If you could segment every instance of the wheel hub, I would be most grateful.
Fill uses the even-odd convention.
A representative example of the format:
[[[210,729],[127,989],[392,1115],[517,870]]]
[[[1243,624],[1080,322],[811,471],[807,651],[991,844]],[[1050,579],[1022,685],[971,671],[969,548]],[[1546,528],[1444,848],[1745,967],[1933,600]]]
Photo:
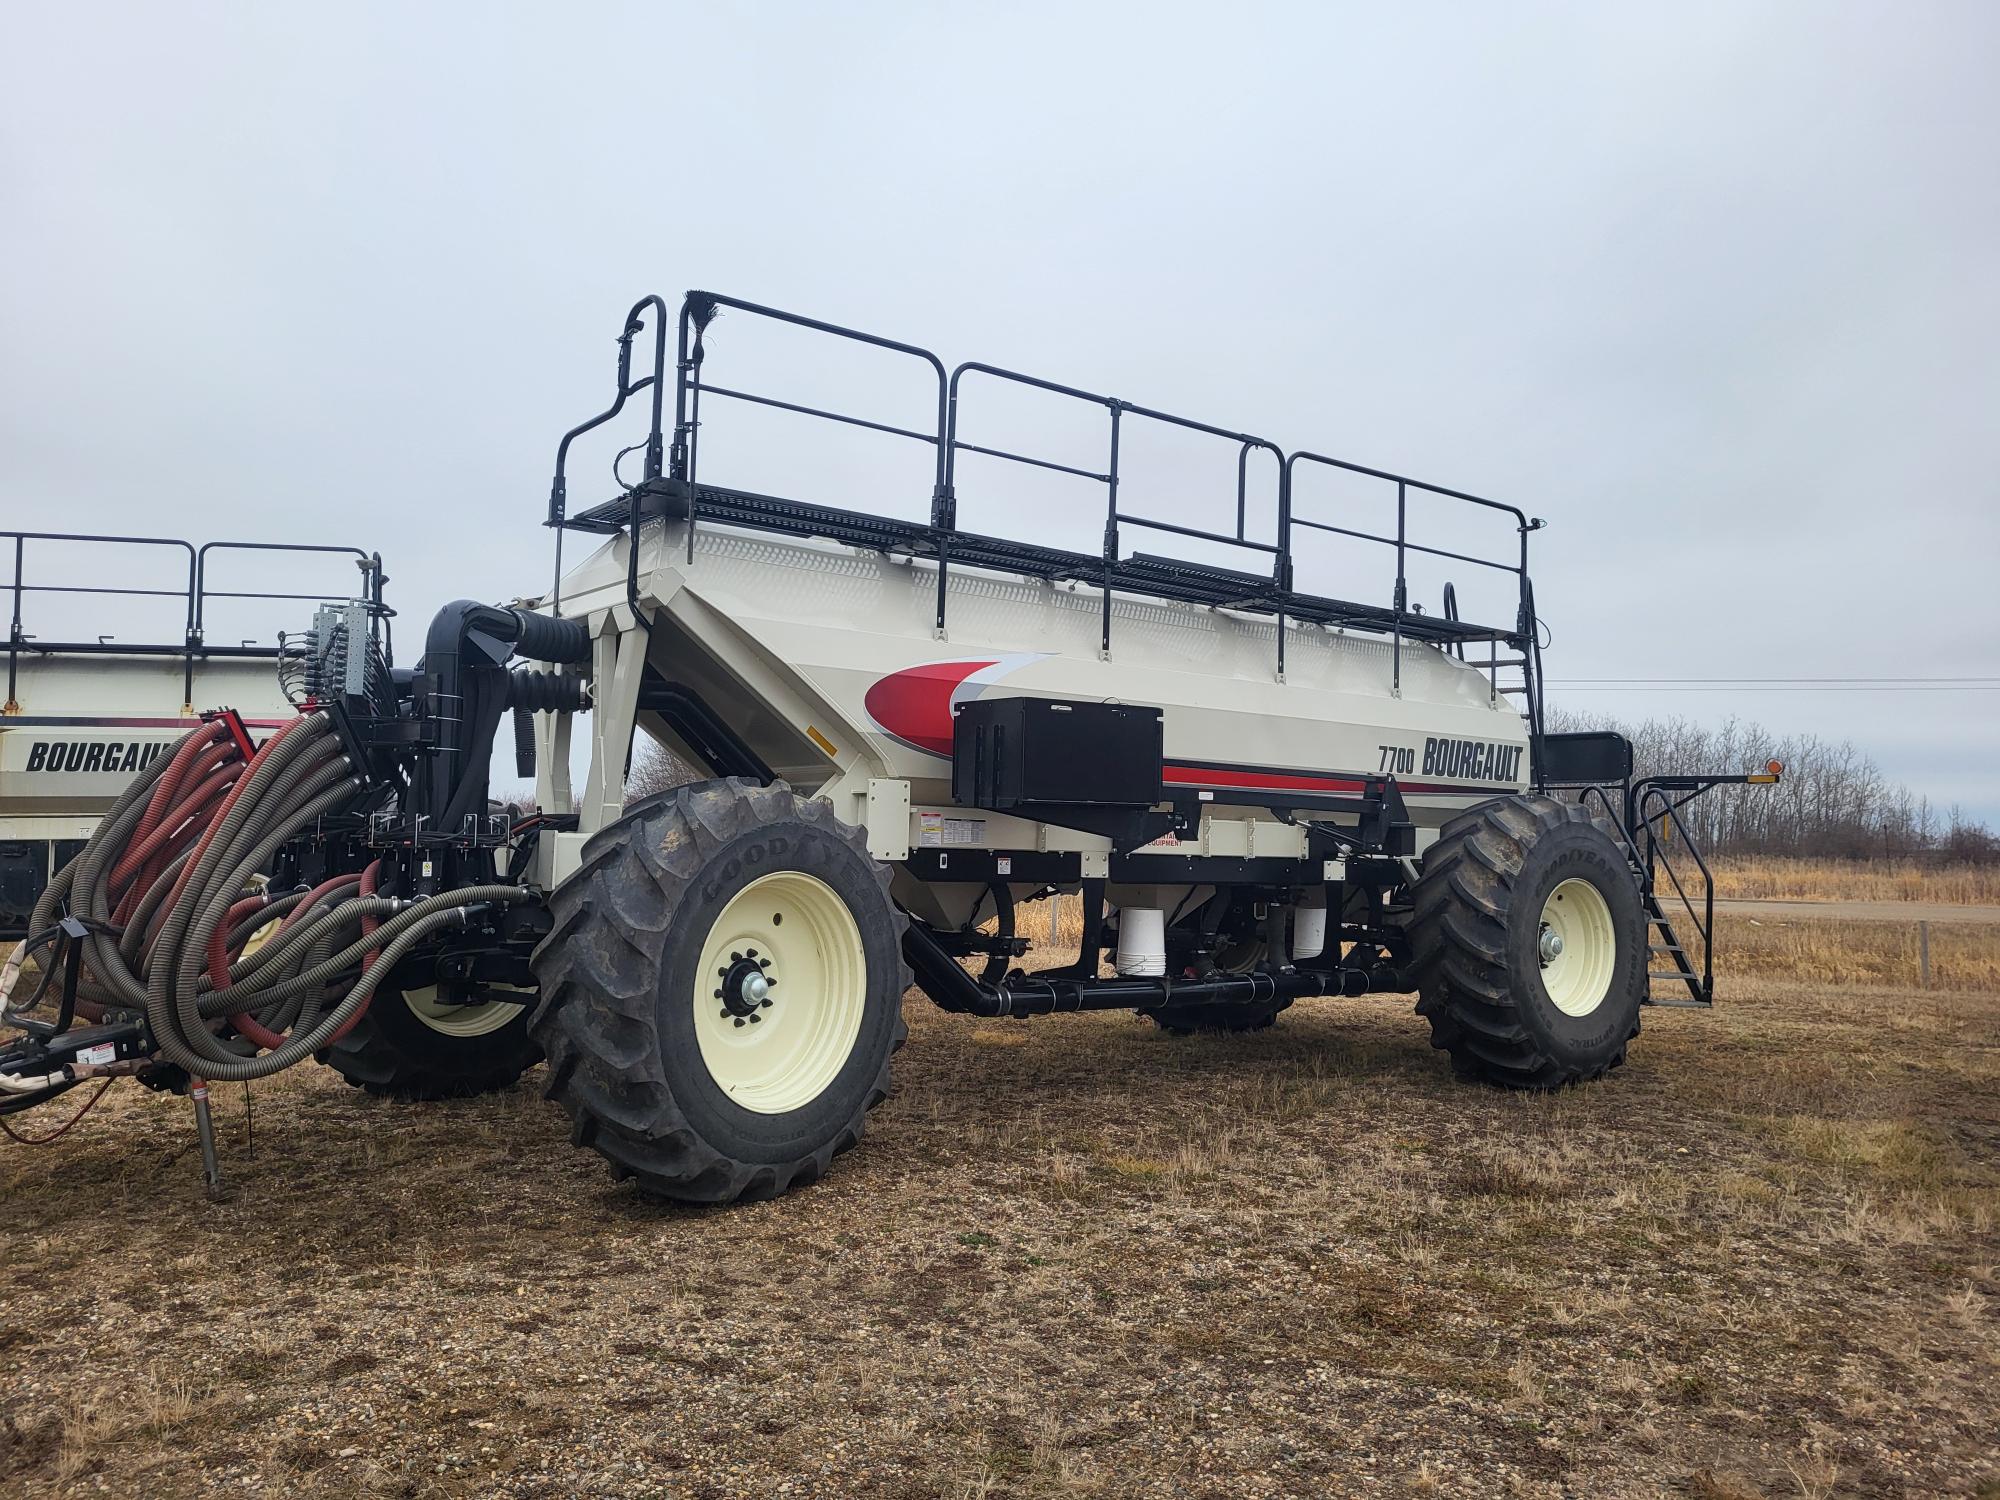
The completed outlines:
[[[1540,917],[1537,944],[1541,984],[1551,1003],[1566,1016],[1581,1017],[1594,1013],[1610,993],[1616,968],[1618,946],[1615,923],[1603,894],[1586,879],[1572,878],[1559,882],[1546,898]]]
[[[778,982],[770,972],[770,959],[759,955],[755,947],[730,954],[730,964],[717,969],[721,983],[713,994],[723,1003],[718,1018],[732,1020],[737,1027],[762,1020],[761,1012],[772,1006],[771,992]]]
[[[533,989],[495,983],[484,983],[473,986],[446,983],[405,990],[402,999],[412,1015],[432,1030],[451,1037],[466,1038],[484,1036],[504,1028],[520,1015],[526,1001],[533,1000]]]
[[[691,985],[695,1036],[708,1076],[732,1103],[759,1114],[788,1114],[821,1095],[841,1074],[860,1036],[870,994],[869,964],[858,923],[844,896],[828,883],[800,870],[777,870],[749,881],[714,916]]]

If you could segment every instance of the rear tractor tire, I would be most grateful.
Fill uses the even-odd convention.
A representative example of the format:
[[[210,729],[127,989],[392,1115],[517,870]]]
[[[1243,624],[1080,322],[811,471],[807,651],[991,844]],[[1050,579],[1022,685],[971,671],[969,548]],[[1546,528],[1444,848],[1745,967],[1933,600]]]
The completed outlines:
[[[1408,926],[1419,1012],[1431,1022],[1432,1045],[1447,1052],[1460,1075],[1517,1088],[1551,1089],[1598,1077],[1624,1062],[1628,1041],[1638,1034],[1648,961],[1646,925],[1634,876],[1609,827],[1578,805],[1538,794],[1489,801],[1451,820],[1425,857]]]
[[[386,983],[378,988],[362,1018],[343,1038],[316,1054],[318,1060],[335,1069],[352,1085],[378,1095],[408,1100],[435,1100],[473,1096],[508,1088],[540,1060],[541,1053],[527,1032],[535,992],[491,984],[478,986],[474,1004],[442,999],[436,987],[405,988]]]
[[[575,1137],[651,1194],[703,1203],[770,1197],[820,1178],[835,1156],[859,1143],[865,1114],[888,1093],[890,1057],[907,1036],[900,1003],[910,979],[900,951],[905,919],[888,897],[889,871],[869,857],[863,832],[838,821],[827,803],[798,797],[786,786],[733,779],[692,784],[645,800],[585,844],[581,867],[550,895],[554,926],[531,960],[544,997],[530,1024],[550,1063],[549,1094],[571,1115]]]

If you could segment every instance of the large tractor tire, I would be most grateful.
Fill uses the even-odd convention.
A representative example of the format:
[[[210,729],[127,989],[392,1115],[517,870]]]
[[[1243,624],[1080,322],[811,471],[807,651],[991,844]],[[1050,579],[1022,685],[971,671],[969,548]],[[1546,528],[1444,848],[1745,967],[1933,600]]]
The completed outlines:
[[[535,992],[487,984],[478,989],[478,1003],[460,1004],[441,999],[435,988],[399,988],[386,983],[378,989],[362,1019],[342,1039],[316,1054],[318,1060],[335,1069],[351,1084],[376,1094],[415,1101],[474,1096],[509,1087],[540,1060],[541,1052],[527,1032]]]
[[[1461,1075],[1517,1088],[1550,1089],[1598,1077],[1624,1062],[1628,1041],[1638,1033],[1647,962],[1647,931],[1635,879],[1611,831],[1580,806],[1533,794],[1490,801],[1453,818],[1426,854],[1408,926],[1419,1012],[1431,1022],[1433,1046],[1446,1051]]]
[[[827,803],[800,798],[784,785],[732,779],[688,785],[646,800],[585,844],[580,869],[551,894],[554,927],[532,957],[543,999],[531,1027],[551,1066],[548,1092],[570,1113],[576,1142],[603,1154],[615,1173],[658,1195],[707,1203],[771,1197],[822,1177],[834,1156],[858,1144],[866,1112],[887,1095],[890,1057],[907,1036],[900,1003],[910,979],[900,951],[905,919],[888,898],[889,871],[869,857],[862,832],[838,821]]]

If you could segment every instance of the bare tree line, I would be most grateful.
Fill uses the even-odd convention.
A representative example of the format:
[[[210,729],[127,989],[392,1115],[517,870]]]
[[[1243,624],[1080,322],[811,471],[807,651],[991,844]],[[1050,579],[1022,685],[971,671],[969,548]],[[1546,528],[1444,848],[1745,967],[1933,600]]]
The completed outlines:
[[[1955,806],[1943,810],[1884,775],[1877,765],[1849,741],[1829,741],[1813,735],[1781,736],[1759,724],[1732,717],[1713,727],[1678,718],[1625,722],[1603,715],[1550,707],[1548,718],[1551,731],[1616,730],[1633,742],[1636,775],[1703,773],[1729,774],[1761,770],[1771,759],[1784,763],[1783,779],[1778,786],[1721,786],[1683,808],[1682,818],[1703,847],[1720,852],[1834,858],[1891,858],[1944,861],[2000,862],[2000,838]]]

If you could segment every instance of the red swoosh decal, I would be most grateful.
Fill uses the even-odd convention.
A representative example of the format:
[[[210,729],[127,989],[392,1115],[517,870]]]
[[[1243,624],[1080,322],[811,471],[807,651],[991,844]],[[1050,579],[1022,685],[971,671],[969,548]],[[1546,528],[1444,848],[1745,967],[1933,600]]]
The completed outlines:
[[[1211,787],[1272,791],[1294,791],[1339,794],[1364,792],[1368,778],[1304,772],[1287,772],[1229,768],[1214,765],[1192,766],[1169,763],[1163,767],[1163,780],[1168,786]],[[1458,785],[1397,779],[1398,790],[1406,794],[1505,795],[1517,790],[1510,786]]]
[[[997,658],[976,660],[933,663],[900,670],[876,681],[865,692],[864,707],[874,721],[886,732],[907,745],[947,758],[952,754],[953,736],[952,695],[970,675],[996,663]]]

